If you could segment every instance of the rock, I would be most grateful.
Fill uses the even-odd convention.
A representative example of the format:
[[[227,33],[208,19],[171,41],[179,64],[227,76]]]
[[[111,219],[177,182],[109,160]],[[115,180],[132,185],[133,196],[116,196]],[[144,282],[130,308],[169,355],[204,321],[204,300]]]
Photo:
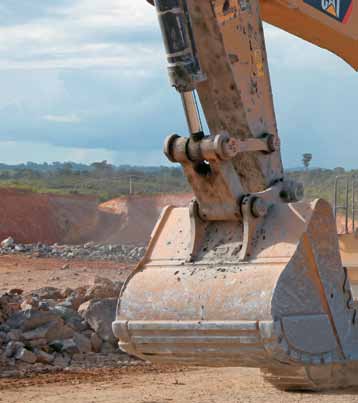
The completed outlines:
[[[108,342],[104,342],[101,347],[100,353],[101,352],[103,354],[107,354],[116,352],[119,349],[112,343]]]
[[[5,349],[5,354],[7,358],[11,358],[12,357],[16,354],[18,350],[24,347],[24,344],[20,342],[14,341],[10,341],[7,345]]]
[[[37,359],[35,354],[28,350],[23,347],[24,348],[20,348],[16,353],[15,358],[24,362],[32,364],[36,362],[36,358]]]
[[[53,364],[55,367],[64,368],[68,366],[69,365],[71,361],[70,357],[66,354],[60,353],[56,353],[55,356],[55,360],[54,358]]]
[[[58,304],[58,306],[66,308],[73,310],[74,309],[72,301],[72,299],[73,298],[69,297],[67,298],[63,301]]]
[[[8,292],[9,294],[14,295],[22,295],[24,291],[22,289],[18,288],[12,288],[14,289],[10,289]]]
[[[45,339],[33,339],[35,340],[31,340],[26,344],[32,349],[39,348],[43,348],[47,347],[48,341]]]
[[[49,342],[61,337],[63,333],[64,324],[62,320],[58,318],[50,321],[45,324],[38,327],[30,331],[22,333],[23,339],[28,341],[38,339],[45,339]]]
[[[145,249],[141,247],[121,245],[104,245],[92,243],[88,243],[84,245],[45,245],[40,243],[23,245],[24,244],[16,244],[13,239],[10,237],[3,241],[0,251],[0,254],[13,253],[26,253],[29,258],[36,257],[58,257],[69,260],[77,257],[79,258],[109,260],[122,262],[127,260],[132,262],[137,261],[144,255]],[[62,266],[59,270],[67,270],[71,268],[68,263]]]
[[[69,297],[70,302],[71,301],[73,308],[73,309],[78,310],[79,306],[87,300],[85,296],[87,291],[87,289],[83,287],[79,287],[73,291]]]
[[[7,333],[11,330],[9,326],[5,324],[1,324],[0,327],[0,331],[3,332]]]
[[[69,297],[74,291],[72,288],[67,287],[62,293],[65,298]]]
[[[31,292],[31,295],[36,295],[39,299],[44,300],[42,299],[56,300],[60,300],[64,298],[62,293],[60,289],[53,287],[42,287],[42,288],[35,290]]]
[[[97,353],[101,351],[102,343],[102,341],[100,337],[95,333],[93,333],[90,339],[92,347],[92,350]]]
[[[26,300],[24,300],[21,305],[21,310],[24,311],[34,309],[36,309],[36,306],[31,304],[32,303],[28,303]]]
[[[82,353],[88,353],[92,351],[92,346],[90,340],[86,337],[78,333],[75,333],[73,338],[61,341],[62,345],[61,352],[65,352],[71,356],[75,354]]]
[[[35,355],[38,363],[39,362],[45,364],[50,364],[54,362],[55,358],[55,356],[51,354],[49,354],[41,350],[35,350]]]
[[[14,239],[11,236],[5,239],[1,242],[1,247],[4,248],[8,248],[12,247],[15,243]]]
[[[38,305],[39,310],[45,311],[49,311],[50,307],[50,304],[46,301],[40,301],[39,306]]]
[[[6,321],[11,314],[10,305],[9,305],[11,298],[8,294],[3,294],[5,295],[0,295],[0,324],[1,324]]]
[[[0,331],[0,346],[1,346],[9,341],[9,337],[7,333],[2,331]]]
[[[19,329],[13,329],[8,332],[8,338],[13,341],[20,341],[22,338],[22,331]]]
[[[113,282],[109,279],[97,276],[94,279],[93,285],[89,288],[85,295],[86,299],[86,300],[97,299],[114,298],[118,297],[117,291],[115,286]]]
[[[87,321],[90,326],[97,334],[102,340],[107,341],[115,345],[117,342],[113,334],[112,329],[112,323],[115,318],[117,299],[113,298],[107,298],[109,299],[97,300],[93,300],[81,305],[79,309],[79,312],[83,318]]]
[[[59,340],[56,340],[54,341],[50,343],[49,342],[49,346],[53,351],[57,352],[61,352],[63,348],[63,341]]]
[[[80,333],[88,329],[88,326],[86,321],[81,317],[71,317],[66,323],[66,325],[70,327],[75,331]]]
[[[67,339],[73,337],[73,336],[75,332],[73,328],[67,325],[66,324],[63,328],[61,336],[59,333],[59,337],[60,335],[62,339]]]
[[[17,312],[8,319],[6,323],[10,328],[17,329],[22,329],[23,331],[27,331],[32,330],[50,321],[58,319],[60,316],[52,312],[38,311],[33,309],[29,309],[29,310]]]
[[[75,333],[74,338],[76,344],[78,348],[80,353],[88,353],[92,351],[92,345],[90,340],[85,336],[81,334],[77,333]]]
[[[80,317],[78,313],[74,310],[70,308],[61,305],[57,305],[53,308],[51,308],[51,312],[52,312],[59,316],[64,320],[67,321],[72,318],[75,317]]]

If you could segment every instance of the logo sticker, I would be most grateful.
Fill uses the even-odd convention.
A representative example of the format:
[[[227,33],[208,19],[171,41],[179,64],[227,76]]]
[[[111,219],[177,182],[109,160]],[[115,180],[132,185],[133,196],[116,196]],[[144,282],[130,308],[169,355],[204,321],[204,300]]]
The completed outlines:
[[[345,24],[347,23],[351,14],[353,6],[353,0],[304,0],[305,3],[310,5],[337,20]]]

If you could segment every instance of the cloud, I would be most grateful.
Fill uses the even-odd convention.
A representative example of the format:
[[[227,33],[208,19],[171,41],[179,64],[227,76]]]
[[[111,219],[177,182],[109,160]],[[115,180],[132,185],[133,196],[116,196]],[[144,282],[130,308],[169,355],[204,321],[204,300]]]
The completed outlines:
[[[118,1],[110,0],[79,0],[69,3],[62,0],[51,7],[47,3],[43,7],[46,11],[35,17],[33,12],[29,13],[27,20],[21,19],[19,24],[14,17],[14,24],[1,25],[0,30],[0,36],[2,40],[0,46],[0,69],[65,69],[103,67],[116,67],[135,70],[142,65],[154,66],[157,60],[149,60],[154,53],[161,53],[162,46],[158,40],[159,32],[156,21],[156,15],[153,8],[148,6],[144,1],[136,2],[125,0]],[[7,14],[11,17],[14,13],[14,7],[9,4],[3,7],[9,10]],[[20,14],[28,12],[25,8],[22,12],[15,7]],[[14,0],[16,6],[20,0]],[[149,41],[151,46],[146,45]]]
[[[71,124],[74,123],[79,123],[82,121],[81,120],[77,115],[73,114],[69,115],[46,115],[45,114],[44,119],[50,122],[59,123]]]
[[[20,0],[2,0],[0,6],[0,143],[17,145],[0,149],[0,159],[18,158],[49,159],[107,159],[117,163],[135,161],[163,163],[162,144],[166,135],[172,132],[186,134],[186,126],[179,96],[169,86],[165,65],[165,56],[155,11],[145,0],[46,0],[27,2]],[[358,117],[355,111],[358,78],[349,66],[333,55],[269,25],[265,25],[267,43],[278,123],[282,139],[285,164],[290,167],[300,165],[302,152],[313,152],[315,165],[330,166],[339,165],[354,166],[356,161],[355,151],[358,147],[358,139],[351,135],[353,127],[358,127]]]

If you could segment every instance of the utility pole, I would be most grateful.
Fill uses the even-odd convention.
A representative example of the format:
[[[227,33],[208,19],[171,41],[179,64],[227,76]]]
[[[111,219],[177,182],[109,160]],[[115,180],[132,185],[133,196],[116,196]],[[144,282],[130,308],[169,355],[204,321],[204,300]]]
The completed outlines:
[[[132,195],[133,193],[133,180],[131,175],[129,178],[129,195]]]

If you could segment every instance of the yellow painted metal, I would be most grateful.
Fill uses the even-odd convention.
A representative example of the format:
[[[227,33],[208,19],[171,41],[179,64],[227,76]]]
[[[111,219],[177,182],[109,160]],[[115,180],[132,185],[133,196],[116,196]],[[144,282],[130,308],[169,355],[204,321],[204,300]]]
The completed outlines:
[[[310,2],[315,4],[315,7],[303,0],[260,0],[262,16],[263,20],[297,36],[318,46],[327,49],[339,56],[357,70],[358,68],[358,4],[356,0],[347,1],[339,0],[335,0],[331,2],[337,8],[339,4],[342,10],[343,3],[351,5],[345,16],[339,15],[340,19],[332,17],[332,14],[327,11],[325,5],[330,2],[319,0]]]

